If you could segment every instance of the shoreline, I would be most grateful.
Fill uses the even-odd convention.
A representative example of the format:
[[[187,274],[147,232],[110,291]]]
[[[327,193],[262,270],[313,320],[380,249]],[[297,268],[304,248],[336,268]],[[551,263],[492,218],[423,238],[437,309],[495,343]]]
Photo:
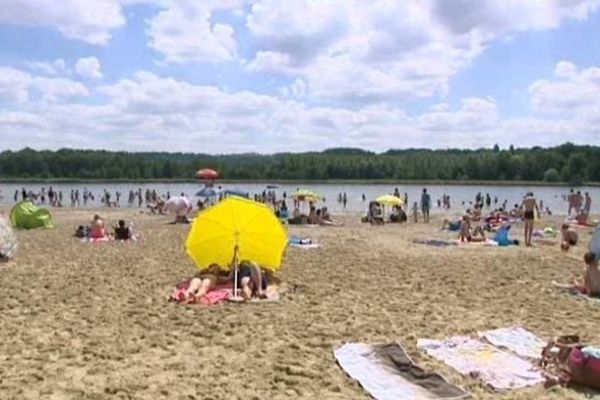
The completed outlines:
[[[534,187],[561,187],[570,188],[593,187],[600,187],[600,182],[585,182],[580,185],[572,185],[566,182],[522,181],[451,180],[452,181],[438,180],[395,180],[391,179],[371,180],[350,179],[346,180],[333,179],[329,180],[271,180],[267,179],[257,180],[225,179],[220,179],[216,182],[223,184],[280,184],[284,185],[289,184],[314,184],[333,185],[337,184],[346,185],[436,185],[459,186],[490,186],[513,187],[531,186]],[[22,179],[4,178],[0,180],[0,184],[32,184],[36,183],[45,184],[123,184],[127,183],[146,184],[201,184],[205,182],[197,179],[116,179],[106,180],[102,179],[94,180],[71,178],[40,179],[36,178]]]

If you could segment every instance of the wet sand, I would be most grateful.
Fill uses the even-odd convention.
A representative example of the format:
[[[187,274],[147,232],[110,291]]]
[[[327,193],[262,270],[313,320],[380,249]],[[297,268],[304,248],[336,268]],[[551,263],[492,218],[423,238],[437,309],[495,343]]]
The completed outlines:
[[[571,389],[537,387],[495,395],[476,380],[462,375],[416,350],[416,338],[437,338],[520,324],[545,340],[560,334],[580,333],[586,341],[600,345],[600,306],[555,291],[551,281],[570,281],[573,274],[584,270],[581,259],[590,237],[586,231],[580,231],[581,244],[568,254],[561,253],[558,244],[503,248],[460,246],[441,249],[412,243],[414,238],[449,238],[453,235],[439,231],[439,218],[428,225],[413,223],[375,227],[360,224],[357,218],[344,217],[345,226],[324,228],[290,227],[290,233],[309,236],[323,245],[315,250],[288,249],[279,277],[289,285],[298,285],[301,290],[286,295],[278,304],[225,304],[212,307],[176,305],[165,301],[175,284],[197,271],[182,247],[189,226],[167,225],[168,219],[125,209],[100,212],[113,225],[120,218],[132,220],[142,239],[132,246],[113,243],[87,244],[71,236],[76,226],[88,222],[94,211],[55,211],[55,230],[19,231],[20,247],[13,261],[0,265],[0,399],[369,399],[368,395],[336,365],[332,350],[346,341],[382,342],[399,341],[417,362],[446,376],[451,382],[467,388],[475,399],[585,399],[585,395]],[[520,227],[513,228],[520,239]]]

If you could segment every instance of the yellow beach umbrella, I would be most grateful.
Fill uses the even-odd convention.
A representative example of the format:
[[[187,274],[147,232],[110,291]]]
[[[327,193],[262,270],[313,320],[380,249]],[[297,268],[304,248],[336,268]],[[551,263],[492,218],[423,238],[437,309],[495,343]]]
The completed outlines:
[[[199,213],[193,223],[186,241],[186,251],[200,269],[206,268],[211,264],[215,263],[226,269],[230,268],[231,262],[237,268],[237,260],[249,260],[258,263],[261,267],[274,271],[280,268],[282,257],[288,241],[286,232],[272,211],[262,204],[246,199],[238,197],[228,197],[214,206]]]
[[[398,197],[391,195],[384,195],[375,199],[378,203],[386,205],[397,206],[402,206],[404,203],[402,199]]]
[[[302,189],[292,194],[292,197],[300,201],[319,201],[323,198],[322,197],[316,193],[312,191],[304,189]]]

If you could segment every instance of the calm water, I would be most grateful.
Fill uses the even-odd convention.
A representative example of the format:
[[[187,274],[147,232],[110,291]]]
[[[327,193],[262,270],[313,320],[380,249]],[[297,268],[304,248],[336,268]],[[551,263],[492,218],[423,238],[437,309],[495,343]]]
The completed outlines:
[[[433,212],[439,211],[437,207],[437,200],[444,194],[450,195],[452,211],[461,211],[467,208],[478,192],[490,194],[492,198],[497,197],[499,207],[506,199],[510,207],[519,202],[526,191],[532,190],[537,198],[543,201],[544,207],[548,206],[554,214],[567,214],[567,205],[563,198],[569,189],[558,187],[492,186],[434,185],[400,185],[370,184],[366,185],[344,184],[311,184],[301,185],[280,184],[275,190],[279,198],[285,192],[289,195],[299,188],[312,190],[326,198],[325,203],[333,213],[350,212],[363,212],[368,204],[361,199],[364,193],[368,201],[381,195],[392,193],[397,186],[401,194],[407,193],[410,206],[419,199],[423,187],[427,187],[433,202]],[[166,195],[168,191],[172,196],[183,193],[193,198],[195,193],[201,188],[202,184],[181,183],[151,184],[102,184],[94,183],[90,184],[52,184],[54,190],[63,192],[63,206],[70,207],[70,190],[78,189],[81,197],[85,187],[94,193],[95,201],[88,203],[88,207],[97,207],[102,205],[100,198],[104,188],[111,193],[111,200],[115,200],[115,191],[121,192],[120,206],[126,207],[129,191],[141,188],[144,193],[147,188],[156,190],[159,195]],[[23,188],[39,193],[42,187],[48,189],[49,185],[37,184],[20,184],[0,184],[1,197],[0,202],[4,206],[13,204],[15,190]],[[221,184],[223,189],[240,189],[251,194],[260,193],[267,188],[265,183],[245,183],[243,184]],[[600,188],[594,187],[583,187],[576,189],[592,194],[592,214],[599,214]],[[348,202],[346,210],[337,202],[338,193],[347,193]]]

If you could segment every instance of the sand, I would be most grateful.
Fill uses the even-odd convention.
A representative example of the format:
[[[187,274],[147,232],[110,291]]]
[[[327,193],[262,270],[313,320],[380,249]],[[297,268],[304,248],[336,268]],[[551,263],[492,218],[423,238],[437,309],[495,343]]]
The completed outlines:
[[[582,271],[583,245],[564,255],[557,246],[490,248],[464,246],[441,249],[411,243],[414,238],[450,238],[450,233],[438,231],[439,218],[428,225],[413,223],[375,227],[360,224],[356,218],[344,217],[345,226],[324,228],[290,227],[290,233],[309,236],[323,244],[319,250],[288,249],[279,278],[301,290],[286,295],[278,304],[226,304],[213,307],[176,305],[165,301],[175,284],[197,271],[182,247],[189,226],[167,225],[168,219],[125,209],[100,212],[111,224],[121,217],[133,221],[143,238],[133,246],[113,243],[86,244],[71,236],[76,226],[89,220],[93,211],[55,211],[55,230],[19,231],[20,247],[13,261],[0,265],[0,399],[369,399],[368,395],[335,364],[332,350],[346,341],[383,342],[400,341],[416,361],[445,375],[452,382],[468,389],[475,399],[586,399],[584,394],[570,389],[537,387],[495,395],[475,379],[464,377],[415,349],[417,337],[437,338],[518,324],[546,339],[562,334],[578,333],[589,342],[600,344],[600,306],[555,291],[550,282],[570,280],[573,273]],[[583,243],[589,241],[588,233],[581,233]]]

